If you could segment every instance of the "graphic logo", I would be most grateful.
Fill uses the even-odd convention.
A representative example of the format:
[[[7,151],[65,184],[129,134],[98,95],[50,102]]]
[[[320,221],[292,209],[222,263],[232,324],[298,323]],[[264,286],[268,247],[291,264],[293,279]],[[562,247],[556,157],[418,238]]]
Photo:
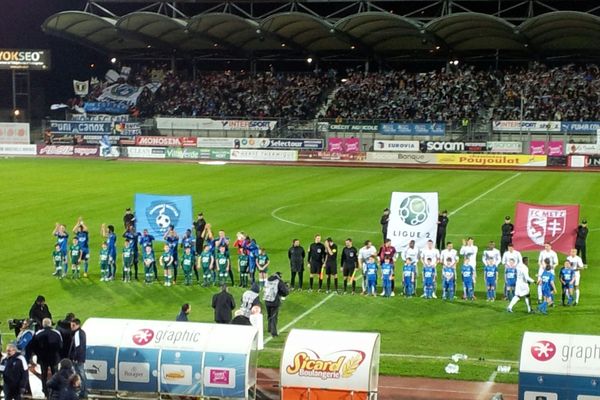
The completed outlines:
[[[411,226],[416,226],[421,224],[427,220],[430,212],[428,203],[423,197],[416,195],[411,195],[402,200],[399,207],[399,216],[404,223]]]
[[[135,332],[133,336],[132,337],[132,341],[136,344],[142,346],[143,346],[149,343],[154,337],[154,331],[150,329],[146,328],[142,328]]]
[[[365,353],[359,350],[345,350],[326,355],[322,357],[312,350],[308,349],[298,353],[294,356],[292,364],[286,367],[286,373],[291,375],[296,374],[300,376],[319,378],[323,380],[349,378],[353,375],[366,358]]]
[[[152,230],[158,232],[163,233],[167,231],[169,225],[177,225],[181,213],[176,204],[172,202],[156,201],[150,204],[146,209],[146,216]]]
[[[565,228],[567,220],[567,210],[551,210],[545,209],[531,208],[528,210],[527,227],[527,233],[529,238],[536,244],[540,246],[547,242],[552,243],[559,239],[565,232]]]
[[[532,346],[530,350],[533,357],[537,360],[543,362],[547,361],[553,358],[556,353],[556,346],[551,342],[544,340],[542,340],[537,342]]]

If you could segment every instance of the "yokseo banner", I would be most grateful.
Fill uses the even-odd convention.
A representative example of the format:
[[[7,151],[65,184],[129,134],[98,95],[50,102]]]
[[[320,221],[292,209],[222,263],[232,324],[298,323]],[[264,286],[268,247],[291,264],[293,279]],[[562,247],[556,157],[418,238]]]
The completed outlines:
[[[385,123],[379,124],[379,133],[385,135],[394,135],[417,136],[441,136],[445,135],[445,122],[439,122],[437,123]]]
[[[4,144],[0,143],[0,155],[37,155],[37,149],[36,145],[22,144]]]
[[[0,49],[0,70],[8,69],[11,70],[18,69],[41,70],[49,70],[51,65],[51,54],[50,50],[26,49]]]
[[[504,132],[557,132],[561,131],[561,121],[492,121],[492,125],[493,131]]]
[[[360,139],[356,138],[336,138],[332,137],[327,139],[328,147],[328,152],[351,153],[360,153]]]
[[[487,152],[487,142],[461,142],[439,141],[427,141],[423,143],[423,151],[427,152],[436,153],[449,153],[472,152]]]
[[[64,121],[50,120],[50,129],[53,134],[62,135],[84,134],[88,133],[99,134],[112,134],[112,122],[92,121]]]
[[[30,127],[29,123],[0,123],[0,144],[30,144]]]
[[[420,151],[420,145],[419,141],[385,140],[375,140],[373,144],[373,151],[384,151],[407,152],[416,152]]]
[[[410,241],[414,240],[417,248],[424,248],[428,240],[435,240],[437,232],[438,210],[438,192],[417,193],[405,192],[393,192],[391,197],[390,208],[390,216],[388,228],[388,237],[398,252],[407,247]]]
[[[491,141],[487,143],[487,148],[489,152],[494,153],[502,153],[519,154],[523,152],[523,146],[522,142],[517,142]]]
[[[297,161],[298,157],[298,152],[293,150],[275,150],[253,149],[232,149],[230,152],[230,159],[238,161]]]
[[[528,166],[543,167],[547,165],[547,156],[543,155],[515,155],[493,154],[436,154],[437,163],[443,165],[481,166],[499,166],[503,167],[520,166]]]

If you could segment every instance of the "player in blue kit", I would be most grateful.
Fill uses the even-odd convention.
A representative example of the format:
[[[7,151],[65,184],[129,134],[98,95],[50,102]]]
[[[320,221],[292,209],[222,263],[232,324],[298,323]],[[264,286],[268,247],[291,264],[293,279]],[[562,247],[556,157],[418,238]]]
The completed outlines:
[[[554,275],[552,271],[552,266],[548,259],[545,263],[545,267],[543,272],[538,280],[538,285],[540,285],[542,290],[542,295],[543,299],[542,303],[538,307],[538,311],[544,314],[547,314],[548,305],[552,305],[553,299],[553,295],[556,291],[554,283]]]
[[[66,276],[68,270],[67,251],[69,234],[66,231],[65,225],[56,222],[53,234],[56,238],[56,243],[60,246],[60,250],[63,257],[62,270],[62,276]]]
[[[433,263],[431,258],[426,258],[425,263],[422,270],[423,276],[423,280],[424,294],[426,299],[430,299],[433,298],[434,289],[436,278],[436,269]]]
[[[487,292],[487,297],[486,301],[495,301],[496,296],[496,292],[498,272],[498,268],[495,262],[494,258],[488,257],[486,260],[486,264],[484,267],[484,275],[486,284]]]
[[[255,283],[256,264],[256,260],[259,254],[259,247],[254,239],[251,239],[248,235],[243,247],[248,255],[249,275],[250,273],[251,283]]]
[[[101,233],[103,237],[105,237],[108,248],[108,253],[109,257],[108,262],[108,275],[107,280],[114,280],[116,275],[116,261],[117,257],[116,250],[116,242],[117,238],[114,232],[114,226],[102,224],[101,229]]]
[[[403,286],[404,296],[409,297],[414,296],[416,269],[411,257],[406,257],[402,272],[403,278]]]
[[[474,297],[474,287],[475,283],[474,270],[473,266],[467,264],[463,264],[461,268],[461,274],[463,282],[463,287],[466,299],[473,301]]]
[[[76,224],[73,229],[73,231],[78,240],[81,252],[81,259],[83,263],[83,268],[84,270],[83,277],[88,277],[89,261],[90,254],[89,249],[89,232],[87,227],[83,221],[82,217],[79,217]]]
[[[515,294],[515,289],[517,276],[516,261],[515,259],[509,259],[505,269],[505,281],[506,295],[508,300],[511,301]]]
[[[378,267],[374,256],[370,256],[367,261],[365,265],[366,276],[367,280],[367,295],[377,296],[376,289],[377,271]]]
[[[153,264],[151,265],[152,271],[154,275],[154,280],[158,281],[158,274],[153,246],[153,242],[155,239],[155,237],[149,233],[147,229],[144,229],[142,233],[137,233],[138,237],[138,241],[140,248],[145,249],[148,247],[150,247],[153,257]],[[146,268],[146,264],[144,262],[144,268]]]
[[[562,305],[572,305],[573,300],[574,280],[575,280],[574,271],[572,268],[571,264],[567,259],[564,264],[559,273],[559,278],[561,282],[562,288]],[[565,298],[568,298],[568,303],[565,303]]]
[[[456,271],[454,265],[454,261],[452,258],[448,257],[445,261],[443,266],[442,273],[443,294],[442,298],[445,300],[452,301],[454,300],[455,287],[456,283]]]
[[[168,229],[165,233],[163,238],[169,247],[169,251],[172,258],[172,284],[176,284],[178,269],[179,265],[178,252],[179,237],[176,232],[173,225],[170,225]]]
[[[381,265],[381,270],[382,280],[384,292],[384,297],[390,297],[392,289],[392,282],[394,271],[394,266],[389,256],[385,256],[382,264]]]

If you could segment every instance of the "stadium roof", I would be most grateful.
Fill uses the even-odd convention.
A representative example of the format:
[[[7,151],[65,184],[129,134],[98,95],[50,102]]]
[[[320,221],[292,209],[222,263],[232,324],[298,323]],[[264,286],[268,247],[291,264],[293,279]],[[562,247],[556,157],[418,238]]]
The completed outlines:
[[[581,11],[549,11],[518,22],[481,12],[464,12],[450,13],[427,20],[398,15],[378,7],[361,8],[347,15],[335,14],[322,16],[303,6],[281,6],[262,16],[256,17],[236,6],[214,7],[193,15],[187,15],[175,8],[166,9],[163,2],[155,12],[148,7],[119,16],[103,8],[102,17],[89,6],[85,11],[64,11],[48,17],[42,27],[46,33],[75,41],[108,53],[124,53],[151,49],[164,51],[197,54],[220,52],[227,55],[252,56],[267,52],[282,54],[302,54],[316,56],[349,53],[359,56],[374,56],[383,59],[411,52],[459,55],[488,50],[502,50],[525,56],[531,53],[549,55],[567,51],[600,52],[600,17]]]

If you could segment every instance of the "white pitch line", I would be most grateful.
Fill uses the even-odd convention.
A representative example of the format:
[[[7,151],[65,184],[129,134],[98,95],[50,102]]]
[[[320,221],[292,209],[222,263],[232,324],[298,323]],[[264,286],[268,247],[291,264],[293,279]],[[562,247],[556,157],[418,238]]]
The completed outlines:
[[[289,323],[279,330],[279,332],[281,332],[285,331],[294,325],[299,321],[312,312],[321,306],[335,295],[335,293],[331,293],[326,297],[318,303],[294,319]],[[274,337],[268,337],[264,342],[265,345],[270,342],[273,338]]]
[[[498,188],[509,182],[515,178],[519,177],[519,176],[523,173],[519,172],[504,180],[499,183],[485,192],[466,203],[454,210],[447,214],[451,216],[455,214],[477,201],[484,197]]]

